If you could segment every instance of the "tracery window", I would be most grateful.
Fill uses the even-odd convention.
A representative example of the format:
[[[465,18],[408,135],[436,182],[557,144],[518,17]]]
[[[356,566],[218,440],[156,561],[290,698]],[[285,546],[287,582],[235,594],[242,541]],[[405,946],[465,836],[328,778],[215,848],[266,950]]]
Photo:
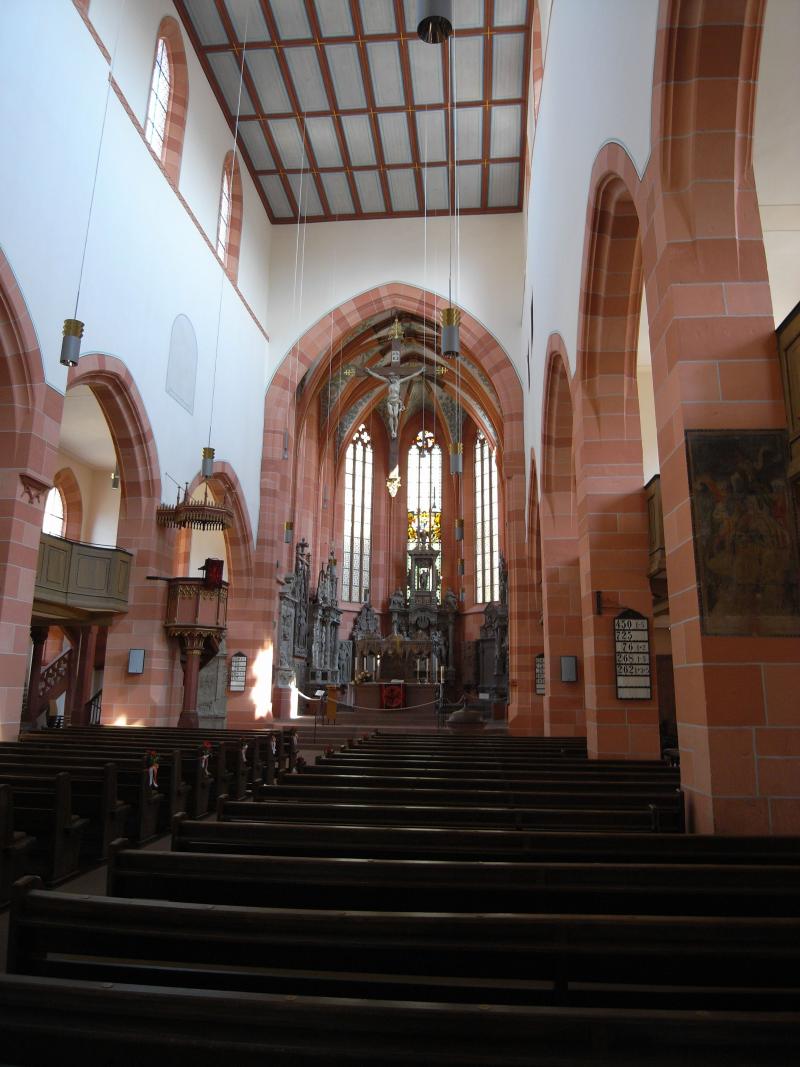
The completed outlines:
[[[361,424],[347,449],[345,464],[344,549],[342,571],[342,599],[351,602],[366,602],[369,598],[371,547],[371,527],[373,472],[373,449],[366,426]]]
[[[49,490],[46,500],[42,528],[42,533],[58,537],[64,537],[65,518],[64,499],[59,489],[55,486]]]
[[[152,76],[145,128],[145,139],[159,158],[163,160],[165,135],[172,94],[172,72],[168,45],[165,37],[158,38]]]
[[[479,431],[476,441],[474,462],[475,472],[475,537],[476,559],[476,603],[482,603],[499,599],[499,530],[498,507],[498,482],[495,456],[485,436]]]
[[[431,431],[420,431],[409,449],[407,481],[408,527],[408,551],[415,547],[417,540],[417,531],[422,530],[428,534],[431,542],[441,550],[442,453]],[[441,554],[436,561],[437,578],[441,577]],[[440,583],[437,580],[437,598],[441,596]],[[407,572],[410,568],[410,555],[407,559]]]

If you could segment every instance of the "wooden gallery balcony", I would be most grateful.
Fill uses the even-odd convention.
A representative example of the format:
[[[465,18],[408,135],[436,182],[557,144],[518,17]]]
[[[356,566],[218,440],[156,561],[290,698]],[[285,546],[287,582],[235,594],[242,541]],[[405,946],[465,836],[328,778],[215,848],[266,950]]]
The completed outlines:
[[[65,621],[101,624],[110,622],[112,617],[128,610],[128,593],[133,555],[125,550],[117,547],[104,547],[70,540],[42,533],[40,540],[39,553],[34,595],[33,620],[56,624]]]

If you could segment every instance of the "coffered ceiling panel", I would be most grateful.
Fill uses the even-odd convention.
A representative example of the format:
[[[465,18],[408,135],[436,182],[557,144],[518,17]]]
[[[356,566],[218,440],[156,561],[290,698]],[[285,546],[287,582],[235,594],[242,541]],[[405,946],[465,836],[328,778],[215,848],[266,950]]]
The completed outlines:
[[[528,102],[526,97],[531,47],[531,0],[456,0],[454,36],[440,47],[421,43],[415,34],[416,0],[174,0],[186,29],[233,132],[240,109],[239,149],[273,222],[320,221],[342,217],[383,217],[419,215],[426,211],[440,215],[455,209],[455,186],[447,173],[458,160],[459,208],[468,213],[521,210]],[[298,205],[302,175],[302,203]]]
[[[315,7],[321,33],[323,37],[353,36],[354,31],[353,21],[350,10],[349,0],[315,0]]]

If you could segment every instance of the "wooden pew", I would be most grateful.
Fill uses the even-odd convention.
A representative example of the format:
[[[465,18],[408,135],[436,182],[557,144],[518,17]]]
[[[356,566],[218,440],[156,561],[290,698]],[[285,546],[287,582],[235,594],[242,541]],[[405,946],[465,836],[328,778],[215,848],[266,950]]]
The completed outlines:
[[[678,832],[681,828],[672,808],[662,809],[656,804],[649,804],[646,809],[604,810],[549,807],[514,808],[470,806],[443,806],[432,803],[379,804],[364,802],[311,801],[286,799],[255,802],[237,802],[221,796],[217,803],[217,817],[226,820],[266,820],[397,826],[454,826],[484,828],[555,830],[582,832]]]
[[[476,790],[498,793],[511,789],[516,792],[549,790],[556,791],[569,790],[577,793],[612,790],[621,793],[674,793],[679,787],[679,780],[655,779],[645,776],[635,778],[619,777],[612,773],[599,773],[592,775],[552,774],[539,774],[533,768],[521,776],[508,777],[494,772],[488,774],[463,772],[458,775],[440,775],[436,772],[425,774],[396,772],[392,775],[342,771],[321,766],[303,768],[302,775],[280,774],[277,784],[312,784],[316,786],[337,786],[399,790],[420,788],[445,791]]]
[[[40,777],[0,773],[0,785],[7,785],[12,793],[15,828],[29,834],[35,839],[30,852],[30,857],[36,871],[50,884],[57,885],[78,872],[81,842],[87,820],[72,814],[71,784],[69,774],[64,771]]]
[[[14,1051],[15,1064],[37,1067],[49,1060],[55,1046],[64,1062],[81,1063],[89,1047],[95,1062],[131,1067],[157,1061],[168,1047],[171,1063],[218,1067],[221,1053],[241,1067],[295,1067],[300,1063],[419,1064],[446,1063],[460,1067],[520,1067],[566,1067],[579,1063],[592,1067],[621,1067],[620,1050],[636,1048],[649,1067],[694,1063],[697,1050],[702,1049],[703,1067],[782,1067],[791,1062],[800,1037],[798,1016],[788,1011],[724,1010],[702,1012],[683,1010],[629,1011],[618,1009],[565,1008],[486,1005],[477,1012],[472,1004],[377,1002],[340,998],[177,989],[4,975],[0,979],[0,1040]]]
[[[350,769],[369,768],[370,773],[392,773],[396,770],[408,770],[416,773],[457,774],[467,771],[472,772],[523,774],[531,769],[554,774],[583,774],[612,773],[622,776],[639,777],[645,774],[650,777],[673,781],[679,778],[678,770],[665,764],[628,761],[569,759],[552,760],[548,757],[513,757],[501,758],[482,757],[450,759],[380,756],[370,756],[355,751],[316,757],[316,766]],[[303,771],[308,774],[311,765]]]
[[[26,759],[12,760],[0,753],[0,775],[7,773],[17,776],[34,777],[45,777],[60,770],[67,770],[70,774],[72,805],[73,811],[87,821],[82,840],[82,859],[93,860],[106,858],[111,842],[125,833],[125,828],[130,812],[130,805],[124,803],[118,798],[116,764],[110,762],[99,765],[90,765],[62,759],[49,762],[44,759],[30,760]]]
[[[426,859],[408,860],[145,851],[132,850],[119,840],[112,845],[109,861],[107,889],[109,896],[116,896],[253,906],[267,900],[276,907],[302,906],[312,908],[339,909],[477,912],[566,912],[602,914],[800,916],[800,865],[643,864],[443,861]]]
[[[145,728],[108,728],[117,731],[111,738],[103,731],[107,728],[81,727],[62,731],[24,735],[26,740],[38,745],[67,747],[82,751],[103,752],[111,756],[123,753],[138,755],[150,749],[158,751],[162,759],[165,781],[170,773],[168,766],[171,752],[180,752],[182,781],[174,796],[174,803],[170,803],[170,813],[180,810],[192,810],[198,818],[207,812],[216,796],[222,793],[235,794],[243,799],[247,796],[248,770],[238,744],[233,741],[213,741],[207,772],[203,768],[201,744],[193,739],[187,742],[177,729],[166,731],[164,736],[151,736]]]
[[[638,863],[800,865],[800,837],[743,837],[699,835],[537,833],[523,830],[482,830],[456,828],[351,826],[320,823],[196,821],[179,814],[172,821],[172,850],[186,852],[216,852],[265,855],[299,855],[405,859],[432,858],[483,861],[531,862]]]
[[[10,786],[3,783],[0,787],[0,907],[10,900],[11,887],[16,880],[26,874],[33,873],[34,868],[31,854],[35,841],[32,836],[14,828],[13,805],[13,794]]]
[[[204,741],[229,744],[246,742],[247,750],[243,763],[245,769],[242,778],[243,783],[254,781],[267,781],[284,763],[288,768],[288,761],[284,757],[284,735],[282,729],[250,730],[188,729],[173,727],[137,727],[136,731],[146,737],[171,747],[181,747],[192,744],[198,746]],[[131,733],[131,728],[123,727],[102,726],[69,728],[65,733],[81,733],[104,738],[123,738]],[[223,787],[222,792],[230,791]]]
[[[26,877],[16,884],[9,929],[8,973],[58,978],[318,996],[354,996],[378,1002],[388,999],[483,1004],[694,1008],[700,1012],[721,1007],[795,1010],[800,975],[800,918],[729,918],[604,915],[372,912],[214,906],[138,900],[119,900],[41,890],[41,880]]]
[[[129,806],[125,834],[140,844],[153,840],[169,823],[172,808],[179,810],[185,796],[182,786],[180,753],[164,754],[164,777],[159,766],[159,786],[165,790],[151,788],[146,756],[137,751],[79,748],[75,746],[61,747],[58,742],[47,744],[13,746],[20,750],[11,754],[0,745],[0,760],[13,758],[23,765],[28,761],[49,761],[53,767],[60,766],[67,768],[102,767],[109,762],[114,762],[117,772],[118,799]]]
[[[14,1052],[15,1064],[37,1067],[50,1060],[54,1046],[64,1062],[81,1063],[90,1047],[93,1061],[123,1067],[141,1067],[142,1062],[156,1062],[167,1048],[171,1063],[218,1067],[221,1053],[241,1067],[295,1067],[300,1063],[417,1064],[447,1063],[459,1067],[520,1067],[566,1067],[579,1063],[592,1067],[621,1067],[621,1050],[637,1048],[639,1060],[653,1067],[693,1063],[700,1048],[704,1067],[782,1067],[791,1062],[800,1036],[800,1022],[793,1012],[773,1010],[657,1010],[646,1013],[632,1010],[485,1005],[478,1012],[472,1004],[380,1002],[340,998],[177,989],[5,975],[0,978],[0,1041]]]
[[[299,800],[333,804],[354,803],[365,805],[431,805],[445,807],[495,807],[507,809],[526,808],[570,810],[614,811],[629,810],[647,811],[649,805],[655,805],[663,814],[661,828],[681,830],[683,826],[683,797],[679,791],[644,790],[631,793],[598,787],[579,791],[573,786],[522,790],[508,789],[495,791],[476,789],[389,788],[310,784],[302,774],[293,781],[258,790],[256,794],[272,801],[286,801]]]

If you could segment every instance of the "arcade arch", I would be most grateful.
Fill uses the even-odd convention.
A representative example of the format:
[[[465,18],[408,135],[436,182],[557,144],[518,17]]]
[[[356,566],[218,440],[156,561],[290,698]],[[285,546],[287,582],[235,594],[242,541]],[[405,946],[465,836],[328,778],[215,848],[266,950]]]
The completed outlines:
[[[262,507],[258,549],[268,559],[277,559],[280,568],[291,570],[294,550],[285,548],[283,529],[286,521],[295,521],[295,539],[304,536],[310,541],[315,567],[341,539],[340,490],[336,475],[341,461],[321,423],[319,399],[329,381],[347,364],[382,357],[389,347],[385,332],[396,314],[409,324],[409,350],[421,354],[426,336],[432,342],[443,300],[414,286],[395,282],[362,293],[341,305],[304,333],[281,363],[267,392],[262,483],[279,489],[280,498],[293,501],[290,514],[282,515],[274,508]],[[526,576],[524,455],[522,449],[522,391],[517,373],[499,344],[476,319],[462,313],[462,404],[478,426],[491,434],[496,443],[504,522],[501,538],[509,570],[510,642],[512,649],[521,622],[517,586]],[[384,596],[391,592],[386,578],[392,570],[391,554],[405,549],[407,519],[384,487],[388,470],[375,474],[376,496],[385,503],[387,527],[381,530],[380,507],[373,511],[373,525],[385,546],[376,546],[372,567],[382,557]],[[370,417],[382,427],[380,387],[371,379],[354,378],[339,389],[326,417],[329,429],[347,414],[353,425]],[[425,400],[426,426],[430,429],[435,405],[446,460],[453,434],[446,417],[453,391],[454,366],[427,388],[431,398]],[[532,668],[525,656],[510,666],[510,717],[529,709]],[[397,445],[400,458],[421,426],[423,405],[417,390],[409,394]],[[474,561],[465,550],[465,574],[461,584],[474,583]],[[319,476],[311,479],[300,473],[300,454]],[[391,439],[381,427],[372,437],[391,450]],[[443,494],[447,502],[447,484],[456,480],[445,472]],[[404,527],[402,535],[390,536],[388,526]],[[275,603],[275,590],[264,588],[265,597]],[[295,520],[299,514],[310,530],[300,529]],[[274,706],[280,707],[285,698],[276,692]],[[468,446],[465,433],[464,450],[466,480]],[[285,436],[290,461],[282,459]],[[465,505],[465,529],[469,528]]]

